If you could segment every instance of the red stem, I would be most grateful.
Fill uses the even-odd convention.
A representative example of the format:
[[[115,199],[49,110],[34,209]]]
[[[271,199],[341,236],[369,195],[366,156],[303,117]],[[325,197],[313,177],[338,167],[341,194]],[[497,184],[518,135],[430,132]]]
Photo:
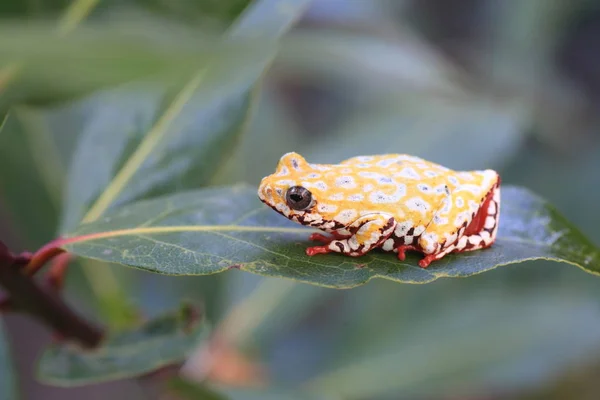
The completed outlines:
[[[58,238],[48,243],[35,252],[31,258],[30,262],[26,266],[24,271],[27,275],[31,276],[38,272],[44,265],[54,257],[64,252],[64,251],[60,246],[65,245],[65,240],[62,238]]]
[[[26,253],[16,256],[12,255],[0,241],[0,284],[10,297],[2,301],[3,308],[25,312],[52,328],[58,337],[74,340],[84,347],[93,348],[99,345],[103,336],[102,330],[77,315],[57,294],[55,289],[41,286],[30,276],[36,273],[46,262],[64,251],[59,247],[65,243],[62,239],[57,239],[44,246],[32,256]],[[58,260],[54,267],[50,272],[51,278],[55,278],[60,285],[67,262],[66,257]]]

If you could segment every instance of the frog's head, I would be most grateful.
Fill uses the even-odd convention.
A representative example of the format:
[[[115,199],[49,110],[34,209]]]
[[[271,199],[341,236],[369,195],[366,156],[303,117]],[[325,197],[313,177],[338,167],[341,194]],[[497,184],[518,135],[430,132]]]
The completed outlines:
[[[329,166],[310,164],[299,154],[292,152],[282,156],[277,166],[275,173],[262,179],[258,191],[258,196],[260,200],[281,214],[292,220],[301,224],[324,228],[327,221],[331,221],[331,217],[325,208],[319,206],[319,200],[325,198],[327,186],[322,177],[323,171],[328,170]]]

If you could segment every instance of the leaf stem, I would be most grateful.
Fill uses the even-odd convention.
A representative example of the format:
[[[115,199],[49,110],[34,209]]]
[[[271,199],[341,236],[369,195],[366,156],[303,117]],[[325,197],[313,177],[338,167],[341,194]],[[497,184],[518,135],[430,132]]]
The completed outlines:
[[[10,305],[29,314],[51,328],[63,338],[75,340],[86,348],[93,348],[99,345],[103,336],[102,330],[80,317],[64,302],[60,298],[52,288],[40,286],[26,273],[20,267],[20,258],[12,256],[6,249],[0,249],[0,284],[10,296],[9,301]],[[36,263],[43,265],[43,260],[47,260],[57,254],[55,245],[51,243],[37,253]]]
[[[44,265],[54,257],[61,253],[65,251],[61,247],[65,241],[63,238],[58,238],[43,246],[38,250],[34,253],[29,263],[25,266],[24,271],[26,275],[31,276],[38,272]]]

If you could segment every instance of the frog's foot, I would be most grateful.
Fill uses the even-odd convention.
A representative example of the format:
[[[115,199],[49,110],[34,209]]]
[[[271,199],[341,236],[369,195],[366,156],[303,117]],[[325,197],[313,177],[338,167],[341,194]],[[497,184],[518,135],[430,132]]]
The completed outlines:
[[[325,244],[328,244],[334,240],[339,240],[346,239],[351,236],[349,235],[342,235],[335,232],[332,232],[330,237],[324,235],[319,233],[314,233],[309,236],[309,240],[314,241],[318,241]]]
[[[411,245],[402,245],[396,248],[397,252],[397,256],[399,260],[404,261],[406,257],[405,252],[408,251],[421,251],[420,249],[415,246]]]
[[[306,254],[309,256],[313,256],[319,254],[326,254],[332,251],[328,246],[312,246],[314,247],[310,247],[306,248]]]
[[[405,258],[405,252],[408,250],[418,251],[422,252],[422,250],[414,246],[410,245],[403,245],[397,248],[398,252],[398,259],[404,262]],[[418,264],[421,268],[427,268],[432,261],[436,260],[437,255],[433,254],[429,254],[419,261]]]

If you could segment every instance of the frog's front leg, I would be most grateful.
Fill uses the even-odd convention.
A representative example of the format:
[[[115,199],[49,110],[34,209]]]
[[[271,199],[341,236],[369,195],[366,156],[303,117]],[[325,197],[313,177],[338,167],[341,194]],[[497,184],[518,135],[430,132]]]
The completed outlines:
[[[355,257],[362,255],[379,246],[387,239],[391,236],[396,225],[394,218],[389,215],[383,214],[370,214],[357,219],[348,227],[348,231],[352,233],[349,237],[342,239],[332,239],[327,245],[310,247],[306,249],[306,254],[310,256],[332,252],[336,252]],[[311,238],[319,240],[324,235],[312,235]]]
[[[479,202],[466,201],[464,192],[454,192],[448,199],[451,205],[437,214],[420,237],[418,247],[426,255],[418,264],[425,269],[432,261],[440,259],[449,253],[471,251],[482,249],[491,246],[496,238],[498,227],[498,220],[500,208],[500,182],[499,177],[489,189],[483,199]]]
[[[331,241],[336,240],[346,239],[352,236],[346,229],[344,229],[345,233],[340,233],[336,231],[331,232],[330,235],[332,236],[326,236],[320,233],[314,233],[309,236],[309,240],[314,241],[318,241],[325,244],[329,244]]]

